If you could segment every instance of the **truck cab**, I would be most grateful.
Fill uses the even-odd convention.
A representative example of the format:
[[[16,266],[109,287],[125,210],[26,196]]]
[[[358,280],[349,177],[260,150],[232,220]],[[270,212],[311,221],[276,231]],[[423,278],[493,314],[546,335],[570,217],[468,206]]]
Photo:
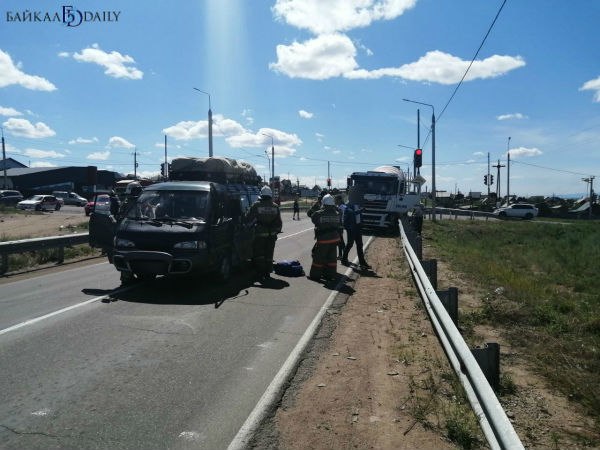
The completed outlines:
[[[380,166],[373,171],[361,172],[355,172],[347,178],[348,188],[354,187],[361,195],[361,205],[363,209],[361,219],[365,227],[396,231],[398,227],[398,221],[401,216],[405,215],[420,202],[420,194],[416,192],[408,192],[408,184],[401,169],[396,166]]]
[[[258,187],[244,184],[224,184],[207,181],[170,181],[147,186],[135,201],[118,217],[105,208],[94,212],[90,219],[90,244],[104,249],[117,270],[121,272],[122,282],[129,282],[135,279],[152,279],[158,275],[174,276],[208,272],[215,272],[222,281],[228,279],[232,268],[251,258],[253,234],[253,229],[244,219],[245,212],[259,196]]]

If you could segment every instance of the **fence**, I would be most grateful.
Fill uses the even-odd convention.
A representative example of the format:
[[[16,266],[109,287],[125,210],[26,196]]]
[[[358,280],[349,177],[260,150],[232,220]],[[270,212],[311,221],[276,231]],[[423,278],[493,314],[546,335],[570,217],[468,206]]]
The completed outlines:
[[[8,269],[8,255],[13,254],[52,248],[58,248],[58,253],[57,258],[59,263],[64,262],[64,248],[76,245],[84,244],[88,243],[88,232],[59,236],[45,237],[3,242],[0,242],[0,274],[4,274]]]
[[[414,243],[419,254],[421,250],[420,239],[412,230],[405,231],[404,224],[400,223],[401,236],[406,256],[426,309],[451,364],[465,390],[470,403],[478,419],[483,432],[492,450],[518,450],[524,448],[489,383],[488,378],[497,378],[485,375],[478,361],[498,360],[497,370],[499,366],[499,350],[497,344],[489,344],[474,355],[472,350],[466,344],[456,326],[457,317],[452,318],[436,292],[437,282],[437,273],[435,259],[424,264],[427,269],[428,275],[417,254],[413,248]],[[451,311],[456,309],[457,298],[449,308]],[[457,293],[453,295],[449,292],[447,297],[456,297]]]

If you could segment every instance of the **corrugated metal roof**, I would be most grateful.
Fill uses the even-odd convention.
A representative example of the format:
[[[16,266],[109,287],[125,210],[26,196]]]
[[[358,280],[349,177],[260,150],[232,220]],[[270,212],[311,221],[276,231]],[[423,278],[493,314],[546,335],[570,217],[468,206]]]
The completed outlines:
[[[31,174],[48,171],[59,169],[64,169],[69,167],[38,167],[32,168],[29,167],[25,168],[15,168],[7,169],[7,176],[18,176]]]

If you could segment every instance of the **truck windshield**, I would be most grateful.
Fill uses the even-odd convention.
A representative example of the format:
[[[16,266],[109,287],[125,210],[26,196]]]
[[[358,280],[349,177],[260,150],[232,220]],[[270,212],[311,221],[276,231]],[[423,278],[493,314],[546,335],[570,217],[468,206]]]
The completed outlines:
[[[392,181],[378,179],[368,178],[357,178],[354,184],[362,189],[366,193],[371,194],[386,195],[395,194],[394,184],[396,184]]]
[[[127,218],[134,219],[173,219],[204,220],[207,212],[207,206],[208,192],[204,191],[181,191],[144,191],[137,200],[135,205],[127,212]]]

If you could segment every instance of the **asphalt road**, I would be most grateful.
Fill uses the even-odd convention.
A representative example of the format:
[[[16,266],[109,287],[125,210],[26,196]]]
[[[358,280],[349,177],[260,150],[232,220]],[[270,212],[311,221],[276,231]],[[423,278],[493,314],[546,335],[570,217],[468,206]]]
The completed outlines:
[[[0,301],[0,449],[218,449],[227,447],[306,328],[330,293],[332,288],[301,278],[276,277],[264,286],[254,283],[248,270],[244,270],[225,286],[216,285],[207,277],[187,281],[162,279],[116,293],[112,302],[104,303],[97,298],[119,287],[118,275],[112,266],[103,263],[1,285]],[[284,216],[284,231],[277,243],[275,259],[299,259],[308,272],[313,241],[312,224],[303,213],[302,221],[293,221],[287,212]]]

